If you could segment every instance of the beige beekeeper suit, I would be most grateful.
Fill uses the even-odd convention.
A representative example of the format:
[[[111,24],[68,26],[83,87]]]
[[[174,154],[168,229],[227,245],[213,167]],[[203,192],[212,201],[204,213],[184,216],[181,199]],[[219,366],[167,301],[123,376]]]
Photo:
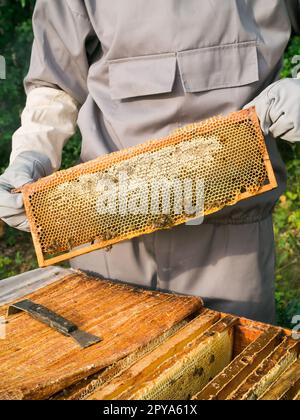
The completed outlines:
[[[100,251],[72,260],[72,266],[100,274],[105,278],[139,284],[144,286],[202,296],[209,307],[268,322],[274,322],[274,244],[271,213],[278,198],[285,189],[285,171],[274,137],[282,137],[292,141],[300,140],[294,123],[287,131],[286,108],[294,109],[291,97],[296,103],[299,98],[299,80],[290,79],[286,86],[280,82],[271,87],[269,91],[264,90],[278,79],[282,63],[282,57],[290,38],[292,29],[299,30],[300,18],[299,1],[267,0],[37,0],[33,21],[35,37],[30,68],[25,84],[28,97],[27,105],[22,117],[22,126],[14,136],[11,167],[16,175],[20,166],[34,162],[35,168],[31,175],[33,180],[59,168],[61,160],[61,149],[74,130],[79,109],[78,123],[83,137],[81,160],[86,161],[104,154],[141,143],[149,139],[164,136],[177,127],[218,114],[239,110],[263,92],[257,103],[267,136],[267,143],[279,185],[278,189],[224,210],[205,219],[204,224],[199,226],[184,226],[146,236],[116,245],[110,252]],[[10,213],[13,206],[6,190],[4,198],[9,203],[2,207],[2,218],[18,228],[25,227],[22,203],[18,202],[18,213]],[[1,184],[12,185],[22,182],[13,181],[9,171]],[[274,116],[276,103],[277,121]]]

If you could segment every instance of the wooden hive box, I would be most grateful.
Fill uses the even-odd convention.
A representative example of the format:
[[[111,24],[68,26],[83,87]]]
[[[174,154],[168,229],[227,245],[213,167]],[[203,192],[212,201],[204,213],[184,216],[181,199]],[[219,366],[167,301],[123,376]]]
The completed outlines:
[[[76,324],[83,330],[103,338],[101,342],[85,349],[80,348],[76,342],[39,322],[24,312],[7,317],[6,339],[0,341],[0,399],[45,399],[81,380],[95,374],[157,340],[161,340],[180,326],[193,313],[200,310],[202,304],[201,299],[193,297],[185,297],[148,291],[91,277],[81,273],[73,273],[25,297],[44,306]],[[7,305],[0,308],[0,315],[5,316]]]
[[[299,399],[300,385],[299,352],[300,342],[290,337],[289,333],[277,328],[249,321],[203,309],[200,315],[191,321],[153,350],[123,370],[119,369],[114,378],[99,377],[87,386],[63,396],[68,399],[111,400],[246,400],[267,399]]]
[[[300,399],[300,376],[299,361],[300,341],[293,339],[289,331],[204,309],[199,298],[147,291],[133,287],[109,282],[75,272],[29,295],[31,299],[46,306],[76,323],[84,330],[103,337],[103,341],[86,349],[81,349],[69,337],[65,337],[32,319],[24,312],[8,318],[6,340],[0,340],[0,399],[81,399],[117,400],[148,399],[187,400]],[[5,313],[7,306],[1,306],[0,315]]]

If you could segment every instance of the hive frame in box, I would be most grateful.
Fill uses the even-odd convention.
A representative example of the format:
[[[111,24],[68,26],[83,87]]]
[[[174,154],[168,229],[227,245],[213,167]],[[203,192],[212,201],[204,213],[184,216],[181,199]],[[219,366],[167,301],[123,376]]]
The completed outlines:
[[[226,117],[214,117],[208,120],[178,129],[167,137],[160,140],[153,140],[137,146],[107,155],[67,170],[58,172],[33,184],[27,185],[22,188],[24,203],[31,229],[34,244],[38,260],[39,266],[44,267],[56,264],[66,260],[100,249],[108,247],[121,241],[130,239],[144,234],[148,234],[161,229],[172,227],[194,219],[194,216],[187,216],[184,210],[180,216],[172,217],[172,222],[166,225],[158,226],[152,221],[149,226],[144,224],[141,229],[135,226],[125,234],[111,234],[112,230],[108,229],[108,234],[93,234],[93,238],[79,242],[74,245],[72,236],[68,247],[60,241],[56,242],[56,238],[54,238],[55,252],[42,246],[40,228],[38,224],[32,200],[35,194],[40,194],[63,186],[67,183],[83,182],[83,176],[87,174],[103,173],[113,168],[116,163],[126,163],[130,166],[130,159],[136,157],[160,151],[164,148],[175,147],[196,139],[211,141],[212,126],[215,130],[222,130],[225,124],[251,123],[251,130],[257,140],[256,153],[256,164],[261,159],[260,165],[266,176],[263,183],[257,180],[245,191],[234,185],[235,190],[227,192],[228,197],[221,204],[221,200],[217,200],[204,212],[205,216],[213,213],[228,205],[233,205],[240,201],[269,191],[277,187],[277,183],[269,156],[254,107],[249,109],[233,113]],[[230,168],[230,164],[227,165],[223,163],[223,167]],[[82,223],[77,228],[75,236],[81,227]],[[72,226],[77,226],[74,221],[72,217]],[[53,200],[51,206],[56,207]],[[48,231],[53,230],[47,226]],[[231,136],[226,132],[227,137]],[[246,138],[250,142],[251,138]],[[262,176],[262,171],[258,178]]]
[[[201,384],[204,372],[208,377],[211,366],[202,364],[204,371],[197,366],[193,367],[202,375],[198,380],[199,392],[192,396],[192,400],[202,399],[207,400],[222,400],[218,394],[224,391],[229,394],[239,388],[251,373],[260,371],[261,367],[265,364],[272,370],[271,374],[265,384],[266,389],[274,384],[276,380],[280,380],[281,375],[285,375],[285,369],[290,367],[281,362],[285,360],[289,360],[291,368],[299,356],[300,343],[292,338],[292,332],[280,328],[241,318],[237,319],[233,316],[204,309],[200,315],[191,319],[191,321],[157,347],[145,352],[139,357],[132,359],[125,365],[115,365],[115,371],[111,374],[110,369],[90,379],[84,384],[72,387],[57,395],[54,399],[72,400],[141,399],[132,391],[136,385],[140,391],[145,388],[147,394],[151,389],[148,378],[144,374],[148,368],[158,371],[152,383],[154,388],[158,386],[159,378],[164,371],[169,376],[174,364],[181,359],[186,364],[189,358],[187,353],[181,354],[180,340],[185,343],[185,349],[188,353],[194,349],[192,343],[196,344],[197,340],[203,340],[212,343],[216,340],[220,340],[220,336],[211,333],[227,319],[234,331],[234,343],[231,362],[212,379],[204,389]],[[176,349],[175,353],[170,352],[171,362],[168,367],[164,366],[162,354],[167,354],[170,348]],[[204,359],[209,358],[212,347],[206,349]],[[258,382],[264,381],[268,374],[264,371],[265,375],[258,377]],[[292,378],[296,383],[297,377],[287,378],[286,389]],[[275,354],[281,354],[277,364],[271,361],[276,362]],[[175,386],[175,375],[169,385]],[[219,348],[219,356],[223,358],[223,350]],[[190,335],[191,340],[186,340],[185,334]],[[186,387],[181,387],[182,393],[186,392]],[[205,398],[201,398],[202,393],[207,394]],[[266,391],[259,389],[261,395]],[[118,389],[122,390],[119,396]],[[297,393],[295,399],[300,397]],[[225,394],[223,399],[228,399]],[[126,396],[126,388],[129,392]],[[138,365],[142,370],[137,369]],[[156,364],[155,360],[160,360]],[[226,322],[224,326],[226,331]]]

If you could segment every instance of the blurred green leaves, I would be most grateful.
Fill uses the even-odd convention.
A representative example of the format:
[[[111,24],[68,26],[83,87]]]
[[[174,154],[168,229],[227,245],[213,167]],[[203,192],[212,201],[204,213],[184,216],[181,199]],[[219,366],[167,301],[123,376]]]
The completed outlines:
[[[276,280],[276,295],[278,324],[290,328],[292,327],[291,322],[293,316],[300,315],[300,159],[296,156],[299,156],[299,145],[294,151],[294,159],[287,160],[288,180],[288,190],[281,198],[280,202],[277,206],[274,215],[274,224],[276,245],[277,257]]]
[[[0,54],[4,56],[6,60],[6,80],[0,80],[0,172],[7,164],[11,149],[11,138],[12,134],[18,127],[20,123],[20,115],[25,103],[25,96],[23,88],[23,79],[29,66],[29,58],[32,40],[32,35],[31,18],[33,10],[34,1],[24,0],[0,0]]]
[[[282,73],[282,77],[292,77],[293,70],[297,64],[300,64],[300,38],[299,36],[297,37],[293,37],[293,38],[287,50],[284,60],[284,65]],[[294,62],[293,58],[298,56],[298,58]],[[298,73],[300,70],[299,68]]]

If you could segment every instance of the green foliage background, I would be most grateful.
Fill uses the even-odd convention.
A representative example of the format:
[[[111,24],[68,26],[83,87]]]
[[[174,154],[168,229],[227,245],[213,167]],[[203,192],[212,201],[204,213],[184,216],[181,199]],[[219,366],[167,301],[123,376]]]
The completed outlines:
[[[12,134],[19,126],[20,115],[25,103],[25,97],[22,82],[28,68],[32,40],[31,17],[35,0],[0,0],[0,55],[5,57],[7,64],[7,77],[6,81],[0,80],[0,174],[8,164],[10,152]],[[289,172],[289,181],[288,190],[277,207],[274,217],[274,221],[277,250],[276,296],[278,316],[278,324],[291,328],[291,319],[296,315],[300,315],[300,145],[293,146],[281,141],[280,147]],[[0,241],[0,279],[28,270],[36,266],[35,258],[29,236],[7,228],[4,236]],[[300,55],[300,37],[293,37],[287,50],[284,62],[282,77],[290,77],[293,65],[290,59],[296,55]],[[72,165],[77,161],[80,150],[80,139],[78,134],[70,141],[65,149],[63,159],[63,166],[67,167]]]

